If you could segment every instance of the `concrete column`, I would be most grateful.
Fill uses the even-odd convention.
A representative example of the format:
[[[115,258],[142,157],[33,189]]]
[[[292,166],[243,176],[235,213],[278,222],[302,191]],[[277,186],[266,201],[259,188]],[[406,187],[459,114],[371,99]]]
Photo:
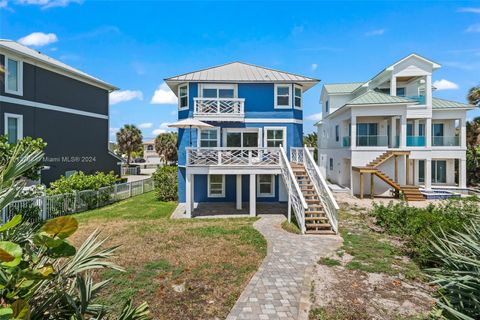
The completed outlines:
[[[460,145],[462,148],[466,148],[466,119],[464,115],[460,120]]]
[[[407,124],[407,120],[405,115],[403,115],[399,118],[401,119],[400,127],[400,146],[401,148],[405,148],[406,146],[406,138]]]
[[[256,175],[254,174],[250,174],[249,189],[250,189],[249,204],[249,212],[252,217],[256,216]]]
[[[390,120],[390,142],[389,142],[391,147],[399,147],[397,146],[396,145],[396,117],[391,117]]]
[[[192,206],[193,198],[192,200],[193,195],[192,188],[193,183],[192,179],[192,175],[187,173],[186,176],[185,190],[186,196],[186,216],[187,218],[191,218],[192,216]]]
[[[427,108],[432,108],[432,77],[431,75],[427,75],[426,77],[425,75],[425,104],[429,107]]]
[[[427,148],[431,147],[432,143],[432,120],[431,118],[427,118],[425,122],[425,132],[426,146]]]
[[[419,120],[414,120],[413,123],[413,134],[414,136],[418,136],[419,132]]]
[[[461,188],[465,188],[467,187],[466,166],[466,159],[459,159],[459,187]]]
[[[425,159],[425,171],[424,169],[425,177],[424,181],[425,179],[424,186],[425,184],[425,189],[431,189],[431,183],[432,167],[432,163],[431,159]]]
[[[392,74],[390,85],[390,95],[392,96],[396,96],[396,77]]]
[[[357,135],[356,124],[356,116],[352,115],[351,120],[351,138],[350,136],[351,142],[351,149],[356,148],[356,139]]]
[[[241,210],[242,208],[242,175],[238,174],[236,176],[236,208],[237,210]]]

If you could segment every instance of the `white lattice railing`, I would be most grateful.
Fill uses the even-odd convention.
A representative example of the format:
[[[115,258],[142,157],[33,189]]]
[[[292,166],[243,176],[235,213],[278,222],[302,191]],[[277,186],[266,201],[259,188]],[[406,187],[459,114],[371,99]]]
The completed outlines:
[[[280,148],[233,148],[229,147],[207,148],[198,148],[186,147],[187,154],[186,161],[187,166],[270,166],[275,167],[280,165]]]
[[[298,184],[297,180],[294,174],[284,149],[280,146],[280,165],[282,174],[289,197],[290,203],[292,207],[298,223],[302,234],[304,234],[306,230],[305,223],[305,212],[308,208],[308,206]]]
[[[290,147],[290,162],[292,162],[302,164],[304,163],[304,147]],[[315,148],[311,147],[308,147],[309,151],[313,152]]]
[[[322,203],[322,204],[333,230],[338,234],[338,213],[339,207],[325,179],[321,174],[318,167],[315,162],[313,157],[308,147],[304,147],[303,153],[304,165],[308,175],[313,184],[316,191]]]
[[[21,214],[28,219],[37,221],[46,220],[57,217],[71,214],[100,207],[134,196],[154,190],[154,183],[152,178],[99,188],[98,190],[86,190],[77,192],[47,196],[41,196],[33,198],[17,200],[13,201],[1,210],[3,223],[8,222],[15,214]]]
[[[220,115],[231,116],[244,116],[244,103],[245,99],[235,98],[194,98],[194,116],[216,116]]]

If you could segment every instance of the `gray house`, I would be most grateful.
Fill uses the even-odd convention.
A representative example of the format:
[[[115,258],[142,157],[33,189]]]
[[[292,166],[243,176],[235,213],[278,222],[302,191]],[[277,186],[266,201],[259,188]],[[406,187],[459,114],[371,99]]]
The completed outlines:
[[[70,66],[11,40],[0,40],[0,134],[8,134],[9,142],[14,143],[19,139],[28,136],[44,139],[48,144],[45,151],[44,166],[41,176],[41,182],[48,184],[63,175],[67,175],[73,171],[82,171],[89,174],[99,171],[120,173],[120,159],[108,151],[109,119],[109,93],[117,88]]]

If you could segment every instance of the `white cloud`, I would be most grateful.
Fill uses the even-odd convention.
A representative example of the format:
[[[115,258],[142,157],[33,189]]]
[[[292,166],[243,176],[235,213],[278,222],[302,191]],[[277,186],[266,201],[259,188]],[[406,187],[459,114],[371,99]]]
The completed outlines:
[[[135,90],[122,90],[118,91],[114,91],[109,94],[110,99],[110,105],[114,105],[123,102],[134,100],[134,99],[143,100],[143,94],[141,91]]]
[[[476,24],[474,24],[469,26],[466,30],[466,32],[472,32],[476,33],[480,32],[480,23]]]
[[[386,30],[384,29],[374,29],[376,30],[372,30],[365,33],[365,36],[379,36],[384,34]]]
[[[152,131],[152,134],[156,136],[160,134],[166,133],[167,131],[163,129],[156,129]]]
[[[311,65],[311,69],[314,71],[318,68],[318,64],[314,63]]]
[[[58,37],[53,33],[48,33],[48,34],[41,32],[34,32],[32,33],[19,39],[18,42],[24,45],[29,46],[34,46],[39,47],[47,45],[58,41]]]
[[[8,1],[6,0],[1,0],[0,3],[0,9],[3,8],[7,8],[8,4]]]
[[[171,123],[165,122],[163,123],[161,123],[158,128],[152,131],[152,134],[156,136],[163,133],[169,132],[173,131],[171,130],[173,129],[167,126]]]
[[[459,88],[458,84],[455,83],[447,80],[445,79],[440,79],[442,80],[438,80],[433,83],[433,86],[437,88],[437,90],[454,90],[459,89]]]
[[[316,113],[308,116],[307,115],[306,120],[313,121],[317,122],[318,121],[322,120],[322,113],[320,112],[321,113]]]
[[[154,94],[151,100],[151,104],[177,104],[178,100],[175,94],[171,90],[166,83],[162,83],[154,93]]]
[[[56,7],[65,7],[69,5],[71,3],[75,3],[79,4],[83,3],[83,0],[16,0],[16,3],[24,5],[37,5],[41,7],[41,9],[46,9]]]
[[[459,8],[458,11],[459,12],[469,13],[473,13],[480,14],[480,7],[462,7],[464,8]]]
[[[152,127],[153,127],[153,123],[142,123],[138,125],[139,128],[144,129],[148,129]]]

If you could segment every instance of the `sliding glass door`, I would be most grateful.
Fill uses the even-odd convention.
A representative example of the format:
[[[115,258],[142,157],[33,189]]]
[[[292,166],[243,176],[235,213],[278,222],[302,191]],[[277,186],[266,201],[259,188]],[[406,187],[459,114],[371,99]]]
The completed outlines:
[[[446,161],[444,160],[432,160],[432,183],[446,183]]]

